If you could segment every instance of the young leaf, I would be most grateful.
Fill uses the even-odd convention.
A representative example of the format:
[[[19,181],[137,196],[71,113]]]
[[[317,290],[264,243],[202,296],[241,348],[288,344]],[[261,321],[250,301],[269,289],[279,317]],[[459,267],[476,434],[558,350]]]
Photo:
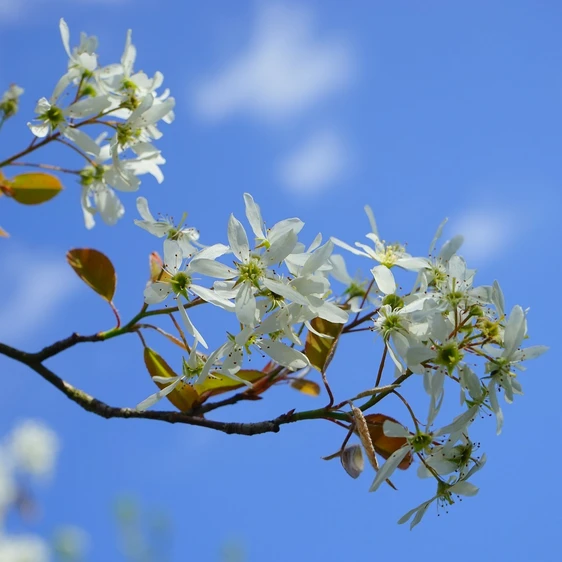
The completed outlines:
[[[305,379],[299,378],[301,379],[294,379],[291,383],[291,387],[296,389],[304,394],[315,397],[319,396],[321,390],[319,385],[315,382]]]
[[[383,414],[369,414],[364,416],[367,422],[368,430],[376,453],[385,459],[387,459],[396,451],[402,448],[407,442],[406,438],[400,437],[389,437],[384,434],[383,429],[384,422],[388,420],[401,425],[401,424],[391,417]],[[412,454],[409,452],[400,463],[398,466],[399,469],[405,470],[412,464],[413,460]]]
[[[199,395],[193,386],[183,381],[178,384],[174,390],[167,395],[167,399],[177,408],[183,412],[188,411],[194,407],[199,401]],[[155,351],[147,347],[144,350],[144,358],[145,364],[149,373],[152,378],[157,377],[170,378],[172,383],[178,376],[162,357]],[[162,389],[166,388],[166,384],[160,382],[154,381],[158,388]]]
[[[200,395],[204,395],[206,399],[212,396],[238,389],[245,386],[244,384],[216,372],[214,372],[212,377],[207,378],[203,384],[196,384],[195,387]],[[236,374],[240,379],[254,383],[265,376],[266,376],[262,371],[254,370],[239,370]]]
[[[108,302],[112,302],[116,286],[116,275],[114,267],[111,261],[102,253],[93,249],[76,248],[67,252],[67,261],[81,279]]]
[[[163,269],[163,263],[162,259],[158,253],[154,251],[149,255],[150,282],[162,281],[166,281],[172,277],[168,272]]]
[[[311,326],[319,333],[330,337],[321,337],[313,332],[308,331],[304,352],[313,366],[317,368],[320,372],[325,372],[331,360],[336,348],[339,337],[345,325],[333,323],[318,317],[311,320]]]
[[[58,178],[50,174],[39,172],[41,173],[32,172],[34,173],[25,173],[18,175],[6,182],[7,186],[6,192],[15,200],[21,204],[32,205],[40,204],[50,200],[58,194],[63,188],[62,184]]]

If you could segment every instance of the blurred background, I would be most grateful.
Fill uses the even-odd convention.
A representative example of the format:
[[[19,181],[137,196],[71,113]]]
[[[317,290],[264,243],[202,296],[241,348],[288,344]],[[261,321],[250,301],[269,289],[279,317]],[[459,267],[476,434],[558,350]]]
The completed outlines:
[[[417,479],[414,470],[396,475],[397,492],[387,487],[369,495],[371,473],[351,481],[338,463],[319,460],[338,449],[344,434],[336,425],[314,421],[286,426],[279,432],[250,438],[144,420],[104,420],[83,411],[20,364],[0,356],[0,459],[30,498],[4,514],[4,532],[14,536],[23,533],[82,552],[81,561],[189,562],[369,559],[434,560],[437,552],[459,560],[560,560],[561,491],[555,480],[561,453],[556,439],[561,429],[558,327],[561,223],[562,5],[557,2],[517,1],[430,2],[334,1],[271,2],[102,0],[0,0],[0,91],[14,82],[25,89],[18,116],[4,126],[0,139],[0,158],[9,156],[29,144],[28,122],[38,98],[49,95],[68,64],[57,29],[60,16],[70,24],[72,45],[78,45],[80,31],[99,36],[101,65],[119,61],[129,27],[138,51],[135,69],[162,72],[176,102],[176,118],[157,145],[167,160],[163,185],[146,176],[138,193],[148,198],[153,214],[188,215],[188,224],[200,229],[202,243],[226,242],[226,224],[231,211],[243,220],[243,192],[253,193],[268,225],[295,215],[307,223],[300,239],[308,244],[318,232],[354,243],[370,230],[362,206],[371,204],[384,240],[406,242],[412,255],[424,255],[439,223],[449,216],[444,239],[461,232],[467,240],[461,253],[477,271],[478,285],[500,280],[509,310],[516,303],[529,308],[529,342],[552,347],[520,377],[526,394],[504,408],[506,427],[496,438],[494,420],[480,420],[478,434],[489,463],[474,479],[480,494],[439,512],[433,506],[414,532],[396,524],[398,517],[434,494],[434,483]],[[118,271],[117,305],[124,319],[138,312],[148,274],[148,254],[162,249],[159,240],[134,226],[136,194],[121,194],[127,213],[115,227],[84,228],[78,186],[67,180],[65,191],[50,203],[31,208],[0,200],[0,223],[12,236],[0,243],[0,341],[32,352],[75,331],[86,334],[111,328],[115,320],[109,308],[77,278],[64,259],[70,247],[94,247],[110,256]],[[138,339],[133,336],[78,346],[48,362],[61,377],[112,405],[133,406],[153,392]],[[369,333],[343,342],[328,374],[335,392],[343,398],[370,385],[381,351]],[[318,408],[324,402],[283,387],[272,391],[260,402],[242,404],[216,412],[219,420],[265,420],[288,410]],[[15,434],[27,420],[37,420],[29,439],[52,439],[53,466],[31,474],[8,458]],[[199,315],[197,325],[213,344],[222,341],[215,315]],[[40,161],[62,164],[77,162],[66,150],[39,153]],[[346,255],[351,274],[368,271],[368,262]],[[179,369],[181,359],[170,354],[169,362]]]

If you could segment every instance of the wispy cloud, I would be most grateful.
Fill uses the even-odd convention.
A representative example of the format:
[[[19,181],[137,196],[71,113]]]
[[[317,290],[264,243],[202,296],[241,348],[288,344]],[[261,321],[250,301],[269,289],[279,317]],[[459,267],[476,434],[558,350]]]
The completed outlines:
[[[273,121],[294,116],[309,108],[331,94],[346,87],[353,77],[353,57],[348,44],[339,38],[319,38],[315,32],[312,14],[305,8],[268,3],[261,6],[254,24],[251,40],[246,50],[227,63],[221,71],[201,82],[195,90],[194,105],[199,115],[213,121],[218,121],[236,113],[248,114],[258,118]]]
[[[313,134],[282,162],[279,169],[280,180],[287,187],[296,191],[315,192],[328,187],[341,178],[349,162],[348,150],[340,137],[336,132],[329,130],[322,130]]]
[[[3,297],[0,306],[0,340],[8,342],[14,342],[39,330],[51,319],[64,300],[68,298],[80,284],[79,279],[63,260],[57,259],[41,258],[33,260],[33,270],[30,269],[23,252],[19,255],[5,255],[0,262],[0,269],[7,274],[3,277],[0,287]],[[35,248],[33,255],[41,254]]]
[[[502,211],[472,210],[451,221],[451,228],[455,233],[462,234],[465,239],[460,253],[470,260],[482,262],[498,257],[500,253],[510,245],[517,241],[517,232],[516,225],[517,217],[515,212]]]

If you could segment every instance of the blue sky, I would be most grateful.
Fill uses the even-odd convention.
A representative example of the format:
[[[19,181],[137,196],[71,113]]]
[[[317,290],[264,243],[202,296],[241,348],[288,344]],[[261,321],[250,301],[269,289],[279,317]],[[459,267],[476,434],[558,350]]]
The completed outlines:
[[[325,463],[319,458],[336,450],[343,437],[341,429],[319,421],[286,426],[279,434],[245,438],[145,421],[102,420],[82,411],[22,366],[0,357],[0,431],[5,434],[18,418],[42,418],[59,433],[63,447],[55,480],[40,493],[44,516],[30,528],[46,536],[59,523],[74,523],[87,530],[91,538],[90,561],[119,562],[110,504],[121,492],[135,495],[146,509],[165,511],[173,523],[172,561],[215,561],[226,541],[242,545],[248,561],[321,560],[383,558],[433,560],[437,552],[454,552],[455,560],[559,560],[560,488],[553,482],[562,455],[555,441],[560,429],[558,319],[561,309],[557,293],[562,171],[560,151],[562,124],[562,6],[556,2],[513,1],[433,2],[266,2],[81,1],[0,0],[0,90],[15,82],[26,88],[19,115],[2,130],[0,156],[11,154],[30,142],[26,125],[38,97],[49,96],[67,61],[58,33],[58,18],[66,18],[75,44],[81,30],[98,36],[103,64],[119,60],[128,27],[138,50],[137,68],[162,71],[176,101],[176,119],[158,144],[166,159],[164,184],[146,178],[140,187],[154,211],[180,216],[185,210],[205,243],[226,242],[226,222],[231,211],[243,218],[242,192],[250,191],[259,203],[268,224],[295,214],[306,222],[302,240],[310,242],[318,231],[353,243],[369,231],[362,205],[371,204],[384,239],[406,241],[411,254],[423,256],[440,221],[449,216],[446,237],[460,232],[467,238],[463,254],[477,271],[479,285],[499,279],[509,305],[528,306],[531,343],[550,345],[550,353],[530,363],[521,378],[525,394],[505,409],[505,430],[496,438],[494,421],[481,419],[479,433],[489,464],[474,478],[480,493],[438,516],[433,509],[413,532],[395,522],[405,512],[433,494],[433,485],[408,472],[397,476],[398,493],[386,488],[369,495],[370,473],[352,482],[336,461]],[[0,340],[32,351],[73,332],[90,333],[112,327],[112,312],[78,280],[63,259],[70,247],[95,247],[110,256],[118,271],[117,304],[125,319],[140,308],[149,252],[160,249],[159,241],[133,226],[135,194],[123,194],[126,216],[113,229],[100,223],[90,232],[83,227],[78,187],[68,180],[65,192],[46,205],[26,209],[1,200],[0,224],[13,235],[0,245]],[[133,405],[153,391],[136,337],[72,349],[49,363],[62,377],[113,405]],[[369,335],[344,342],[328,375],[339,392],[367,387],[380,350]],[[281,388],[259,403],[236,406],[219,414],[221,419],[260,420],[294,408],[309,409],[321,402]],[[44,153],[44,161],[76,162],[64,152]],[[213,330],[214,317],[200,318],[206,334]],[[348,258],[351,273],[367,264]]]

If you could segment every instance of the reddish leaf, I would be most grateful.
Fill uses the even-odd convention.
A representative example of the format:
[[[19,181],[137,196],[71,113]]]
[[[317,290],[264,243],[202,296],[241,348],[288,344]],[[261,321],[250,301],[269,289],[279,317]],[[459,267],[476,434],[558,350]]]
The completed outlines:
[[[386,459],[407,443],[406,438],[398,437],[389,437],[384,434],[383,429],[383,425],[386,420],[391,421],[400,425],[398,421],[391,417],[383,414],[369,414],[365,416],[372,443],[377,454]],[[408,453],[398,466],[399,469],[405,470],[412,464],[413,460],[412,454]]]
[[[102,253],[93,249],[79,249],[71,249],[67,254],[67,261],[81,279],[108,302],[112,302],[116,286],[116,275],[114,267],[110,260]]]

